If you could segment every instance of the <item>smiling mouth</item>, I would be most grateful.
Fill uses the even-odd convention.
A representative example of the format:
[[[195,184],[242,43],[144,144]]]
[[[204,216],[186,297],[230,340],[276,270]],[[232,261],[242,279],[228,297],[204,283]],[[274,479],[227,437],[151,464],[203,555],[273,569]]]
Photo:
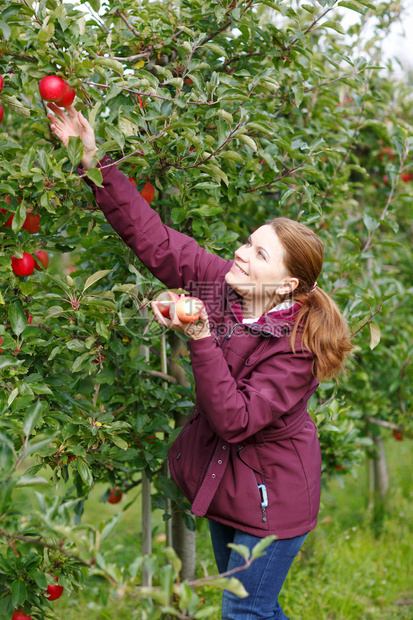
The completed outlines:
[[[235,270],[243,274],[248,276],[248,274],[236,263],[234,263]]]

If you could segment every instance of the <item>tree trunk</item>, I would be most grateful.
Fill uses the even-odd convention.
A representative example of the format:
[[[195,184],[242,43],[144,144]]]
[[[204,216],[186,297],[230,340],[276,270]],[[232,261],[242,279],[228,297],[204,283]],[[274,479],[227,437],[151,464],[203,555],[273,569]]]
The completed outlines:
[[[182,580],[187,579],[194,579],[195,575],[196,551],[196,537],[195,533],[187,528],[181,512],[172,511],[172,531],[173,547],[182,562],[182,567],[180,576]],[[190,383],[187,381],[184,370],[174,361],[182,353],[187,351],[182,340],[176,334],[170,333],[171,357],[171,363],[170,374],[176,378],[178,383],[186,387],[190,387]],[[182,426],[186,421],[188,417],[178,412],[175,416],[175,426]]]
[[[384,502],[386,499],[389,487],[389,477],[385,453],[381,433],[372,437],[377,450],[377,458],[374,462],[375,493],[379,496],[380,500]]]
[[[370,434],[376,448],[376,458],[369,461],[369,507],[372,511],[372,521],[371,523],[374,534],[378,537],[382,533],[385,521],[387,495],[389,487],[389,477],[385,453],[382,438],[380,434]]]

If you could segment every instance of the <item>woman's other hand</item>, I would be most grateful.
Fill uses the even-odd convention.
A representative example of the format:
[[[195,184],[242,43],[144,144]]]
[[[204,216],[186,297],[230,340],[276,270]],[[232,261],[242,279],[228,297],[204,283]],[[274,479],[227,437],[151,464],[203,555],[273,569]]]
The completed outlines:
[[[82,165],[86,169],[90,168],[93,164],[93,158],[97,150],[94,131],[92,127],[84,116],[79,112],[72,105],[65,108],[65,111],[54,103],[47,103],[48,107],[53,113],[48,113],[47,116],[51,124],[50,126],[53,133],[62,141],[63,145],[67,148],[70,137],[79,137],[83,143],[84,147],[84,155],[81,161]]]
[[[210,336],[211,334],[209,327],[208,315],[205,309],[203,309],[198,322],[190,323],[180,321],[176,315],[174,316],[173,320],[162,315],[157,306],[156,300],[151,302],[152,309],[159,324],[179,332],[194,340],[198,340]]]

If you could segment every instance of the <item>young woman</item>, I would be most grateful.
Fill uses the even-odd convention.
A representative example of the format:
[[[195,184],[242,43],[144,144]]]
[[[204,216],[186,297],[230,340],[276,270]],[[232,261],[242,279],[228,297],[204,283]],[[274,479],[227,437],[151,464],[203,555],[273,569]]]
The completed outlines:
[[[203,300],[206,308],[196,328],[180,322],[176,316],[172,321],[162,316],[154,302],[153,309],[160,324],[187,335],[196,387],[196,408],[168,453],[172,476],[192,505],[193,514],[209,518],[213,547],[219,571],[224,572],[243,565],[244,561],[227,543],[243,544],[251,549],[263,537],[273,535],[275,539],[263,555],[247,569],[237,574],[249,594],[245,599],[223,592],[222,620],[287,619],[278,602],[278,596],[291,564],[308,534],[316,525],[320,496],[321,455],[316,428],[307,410],[308,400],[317,388],[319,378],[331,378],[339,373],[351,348],[347,326],[336,305],[317,284],[323,261],[323,246],[317,236],[306,226],[285,218],[277,218],[258,228],[236,252],[233,261],[227,261],[202,249],[195,240],[166,226],[106,155],[99,164],[103,177],[103,187],[99,188],[88,180],[98,204],[115,230],[153,274],[169,288],[181,287]],[[84,117],[71,106],[65,111],[49,103],[51,128],[66,146],[70,136],[79,136],[84,144],[83,168],[91,167],[96,150],[93,130]]]

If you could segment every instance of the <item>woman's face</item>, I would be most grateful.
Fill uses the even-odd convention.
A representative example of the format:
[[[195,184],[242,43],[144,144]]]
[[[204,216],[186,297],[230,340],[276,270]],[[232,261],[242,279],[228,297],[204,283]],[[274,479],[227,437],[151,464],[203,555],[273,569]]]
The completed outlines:
[[[299,280],[289,275],[284,264],[285,251],[277,235],[270,225],[264,225],[251,234],[247,242],[235,251],[234,262],[230,270],[225,277],[226,282],[239,294],[244,298],[250,316],[257,317],[270,309],[277,303],[278,296],[288,294],[298,286]]]

